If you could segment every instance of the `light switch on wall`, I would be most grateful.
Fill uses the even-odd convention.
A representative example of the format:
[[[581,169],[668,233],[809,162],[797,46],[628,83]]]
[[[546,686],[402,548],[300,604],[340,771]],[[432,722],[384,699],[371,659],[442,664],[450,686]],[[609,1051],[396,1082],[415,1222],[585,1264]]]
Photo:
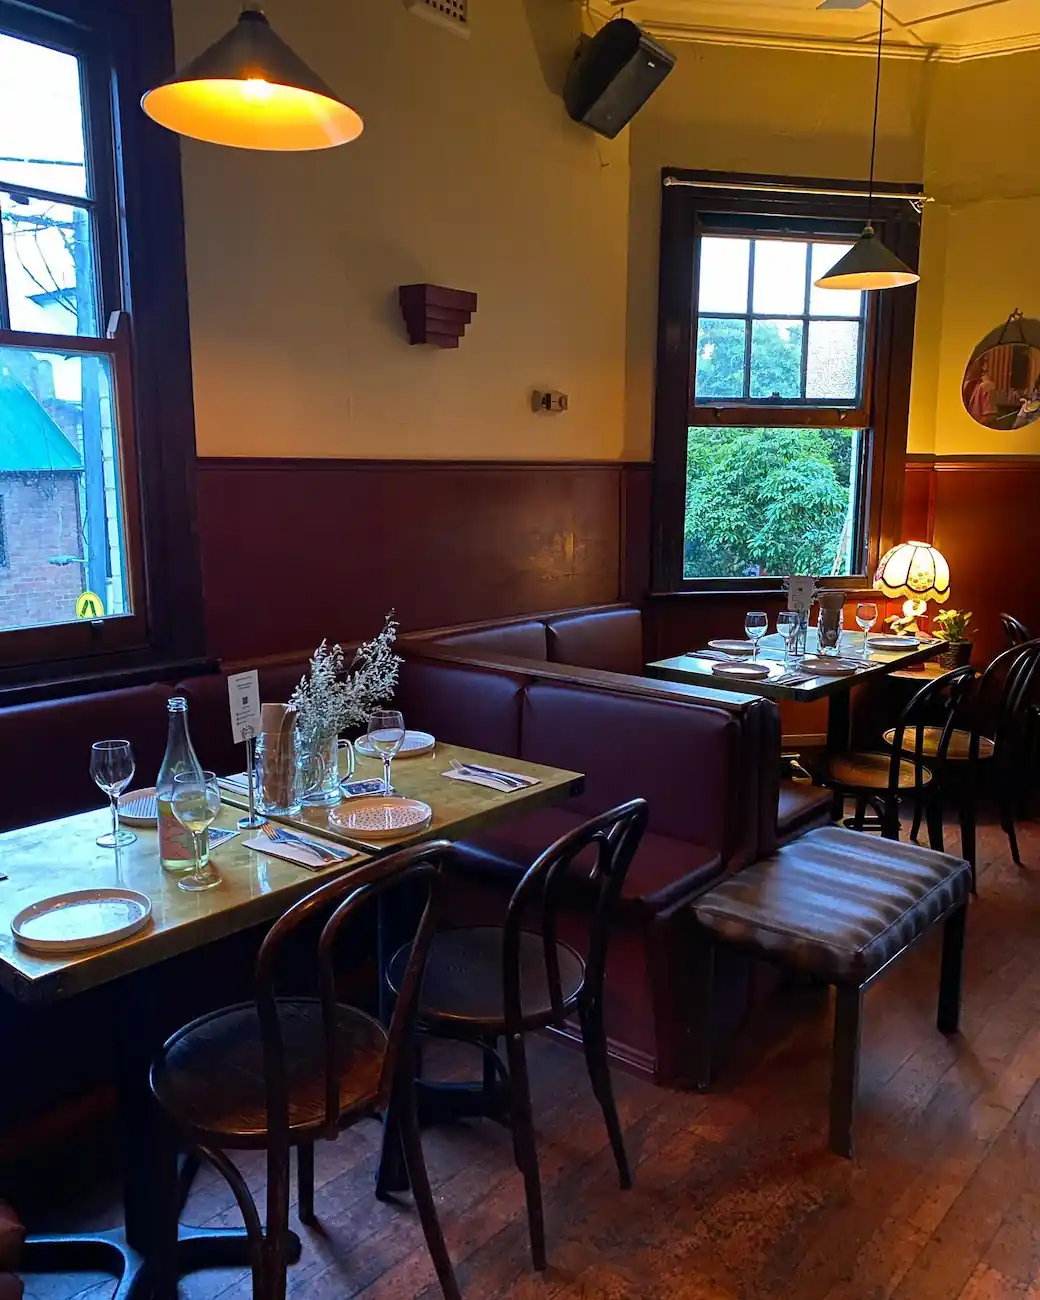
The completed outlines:
[[[566,412],[569,408],[569,399],[567,394],[554,391],[547,391],[535,390],[532,394],[532,409],[536,412],[546,412],[559,413]]]

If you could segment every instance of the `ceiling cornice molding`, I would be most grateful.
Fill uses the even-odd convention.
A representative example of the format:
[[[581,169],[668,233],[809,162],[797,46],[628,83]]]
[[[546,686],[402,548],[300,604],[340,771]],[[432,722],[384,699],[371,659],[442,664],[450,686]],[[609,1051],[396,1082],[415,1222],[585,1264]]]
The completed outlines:
[[[863,41],[844,41],[774,33],[756,33],[740,30],[643,19],[640,25],[652,35],[665,41],[801,52],[871,58],[876,58],[876,45]],[[1040,32],[1026,36],[956,46],[944,45],[915,46],[909,43],[887,42],[884,47],[884,57],[914,61],[960,63],[986,58],[998,57],[1040,50]]]

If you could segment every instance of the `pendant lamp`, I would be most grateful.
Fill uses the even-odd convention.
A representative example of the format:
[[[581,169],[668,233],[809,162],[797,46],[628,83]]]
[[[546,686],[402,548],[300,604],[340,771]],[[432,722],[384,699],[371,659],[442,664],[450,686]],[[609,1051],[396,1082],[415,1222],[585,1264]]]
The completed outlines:
[[[814,282],[817,288],[844,290],[881,290],[910,285],[921,278],[896,256],[878,239],[871,223],[871,218],[877,137],[885,5],[885,0],[881,0],[880,6],[874,110],[868,191],[868,216],[864,230],[850,250],[823,276]]]
[[[145,93],[141,106],[149,117],[178,134],[230,147],[274,151],[302,151],[329,148],[355,140],[364,129],[361,116],[332,91],[274,32],[261,9],[247,5],[234,28],[165,83]]]

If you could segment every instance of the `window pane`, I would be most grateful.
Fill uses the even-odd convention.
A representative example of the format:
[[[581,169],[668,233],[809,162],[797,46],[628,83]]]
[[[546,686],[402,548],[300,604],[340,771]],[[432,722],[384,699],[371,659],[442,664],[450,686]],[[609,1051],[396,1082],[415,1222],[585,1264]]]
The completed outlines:
[[[85,209],[57,203],[0,193],[4,261],[12,329],[49,333],[98,336],[97,290],[90,217]]]
[[[745,239],[703,237],[700,242],[699,257],[699,283],[698,310],[702,313],[746,313],[748,308],[748,284],[751,240]]]
[[[755,241],[755,256],[753,310],[755,314],[801,315],[805,312],[806,290],[805,284],[807,245],[799,242],[760,239]]]
[[[747,324],[742,320],[704,318],[699,321],[696,362],[696,401],[739,398],[744,396],[744,372]]]
[[[847,574],[851,572],[852,518],[861,447],[860,431],[843,429],[689,428],[688,436],[687,487],[684,539],[684,578]]]
[[[815,288],[815,281],[824,275],[851,248],[851,244],[817,243],[812,245],[811,273],[813,285],[810,291],[810,315],[859,317],[863,310],[863,292],[858,290],[836,290]]]
[[[76,621],[79,596],[91,591],[98,599],[91,609],[106,617],[129,612],[118,441],[114,413],[111,362],[107,356],[74,356],[4,347],[0,352],[0,512],[4,524],[3,562],[0,566],[0,631]]]
[[[74,55],[0,33],[0,180],[74,196],[88,195],[79,61]]]
[[[796,399],[802,397],[802,376],[801,369],[803,326],[800,321],[753,321],[752,327],[750,394],[752,398]]]
[[[806,398],[825,399],[854,404],[858,397],[861,324],[857,321],[811,321],[809,327],[806,382]]]

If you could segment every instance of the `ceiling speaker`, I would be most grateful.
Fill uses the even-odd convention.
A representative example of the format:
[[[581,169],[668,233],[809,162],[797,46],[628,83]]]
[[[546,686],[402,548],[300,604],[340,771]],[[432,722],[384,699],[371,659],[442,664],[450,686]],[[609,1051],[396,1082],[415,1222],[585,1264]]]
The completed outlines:
[[[614,139],[646,102],[674,67],[675,58],[632,21],[624,18],[617,18],[607,24],[593,37],[581,45],[568,75],[564,90],[564,102],[571,117],[606,137]]]

